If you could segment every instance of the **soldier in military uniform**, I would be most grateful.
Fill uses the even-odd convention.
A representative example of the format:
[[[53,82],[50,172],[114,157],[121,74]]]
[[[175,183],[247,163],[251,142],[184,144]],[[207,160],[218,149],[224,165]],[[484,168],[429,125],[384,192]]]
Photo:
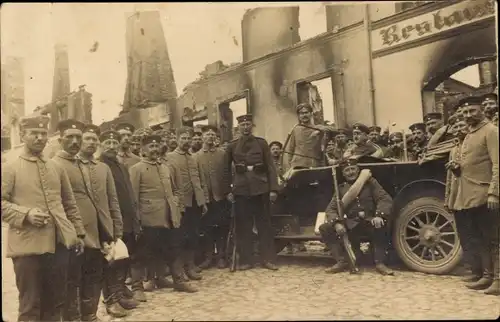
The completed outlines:
[[[134,133],[131,138],[130,141],[130,151],[137,156],[141,157],[140,149],[141,145],[140,142],[142,137]]]
[[[388,152],[387,146],[387,142],[385,142],[382,136],[381,132],[382,130],[380,126],[372,126],[370,127],[369,128],[369,132],[368,136],[370,141],[371,142],[376,146],[382,150],[383,156],[384,158]]]
[[[270,150],[271,155],[278,174],[279,175],[283,175],[284,173],[281,163],[281,158],[283,147],[281,143],[277,141],[274,141],[269,144]]]
[[[343,158],[349,158],[353,157],[358,158],[364,156],[370,156],[378,158],[383,158],[383,153],[382,149],[368,140],[368,136],[370,132],[369,128],[365,125],[361,123],[355,123],[352,130],[354,146],[346,151],[345,152]]]
[[[66,297],[66,286],[70,251],[82,253],[86,232],[75,199],[68,176],[55,162],[44,157],[43,151],[47,143],[49,118],[45,116],[20,118],[20,135],[25,146],[20,156],[2,166],[2,209],[1,213],[2,221],[8,225],[6,252],[7,258],[12,258],[13,267],[16,278],[16,285],[19,292],[19,304],[18,321],[61,321]]]
[[[347,150],[347,144],[349,137],[353,134],[347,129],[339,129],[334,133],[333,137],[335,141],[335,147],[333,152],[333,156],[336,160],[340,160],[343,159],[343,155]]]
[[[403,136],[402,132],[392,132],[389,136],[390,146],[389,144],[388,151],[386,157],[398,160],[399,161],[403,161],[404,159],[404,147]]]
[[[498,98],[497,94],[493,93],[487,93],[489,94],[485,94],[482,98],[482,103],[484,110],[484,112],[486,119],[492,122],[496,125],[498,126]]]
[[[252,252],[252,230],[255,222],[258,232],[261,259],[263,267],[273,270],[278,269],[274,262],[276,256],[275,252],[269,207],[270,203],[276,201],[278,188],[276,169],[272,160],[266,140],[252,135],[253,126],[252,115],[248,114],[237,117],[238,125],[241,135],[239,139],[231,141],[227,148],[225,170],[227,181],[228,200],[235,203],[235,212],[236,234],[239,257],[239,269],[244,271],[253,267]],[[234,162],[235,174],[232,174],[232,166]]]
[[[409,128],[412,133],[412,139],[413,143],[410,147],[410,151],[414,160],[418,159],[423,152],[428,142],[426,131],[426,125],[423,123],[414,123]]]
[[[127,123],[120,123],[115,127],[115,131],[120,134],[120,149],[117,156],[118,160],[128,168],[140,161],[140,157],[136,155],[130,151],[131,143],[131,137],[135,129],[131,124]]]
[[[78,154],[82,145],[82,136],[87,130],[84,124],[71,118],[60,122],[57,126],[60,136],[59,140],[62,148],[53,158],[54,162],[67,172],[73,192],[86,229],[86,236],[84,240],[85,250],[81,256],[70,254],[70,268],[68,272],[68,291],[64,316],[67,321],[81,320],[86,321],[95,321],[102,285],[104,256],[101,252],[101,244],[115,242],[122,234],[122,218],[119,207],[114,182],[110,169],[103,163],[92,161],[89,166],[89,159],[78,158]],[[76,296],[78,287],[80,291],[80,297]],[[117,310],[123,310],[116,302]]]
[[[202,133],[201,129],[197,128],[194,129],[193,136],[190,151],[191,154],[193,154],[197,152],[202,148],[203,144]]]
[[[393,275],[393,271],[384,264],[388,242],[388,224],[393,200],[372,175],[361,174],[356,159],[352,158],[343,161],[340,166],[346,182],[339,185],[338,197],[341,198],[345,214],[339,213],[336,194],[332,199],[326,210],[327,222],[320,226],[320,231],[322,238],[329,248],[337,264],[326,271],[330,273],[340,273],[349,267],[338,238],[347,233],[353,244],[357,246],[360,236],[368,236],[373,249],[376,269],[383,275]]]
[[[462,219],[468,220],[472,229],[472,235],[479,240],[479,248],[475,250],[480,255],[483,270],[479,280],[466,286],[471,289],[478,290],[487,289],[484,294],[495,295],[500,295],[500,269],[499,246],[500,217],[498,212],[499,206],[499,144],[498,127],[485,119],[481,98],[473,97],[464,98],[461,102],[462,113],[468,126],[468,132],[462,144],[460,154],[460,160],[455,170],[458,174],[459,193],[454,208],[464,212]]]
[[[424,117],[423,119],[426,127],[427,137],[429,140],[444,124],[443,120],[443,116],[441,113],[435,112],[431,112],[433,113],[427,113]]]
[[[155,288],[173,288],[178,291],[187,292],[196,292],[197,290],[182,281],[182,261],[180,254],[182,240],[180,203],[177,195],[177,186],[173,185],[170,172],[167,166],[159,160],[161,143],[161,137],[153,134],[143,137],[142,146],[145,156],[141,161],[130,168],[130,176],[135,198],[138,202],[138,214],[142,229],[141,235],[138,241],[137,259],[147,270],[146,284],[150,284],[147,288],[150,292]],[[143,293],[147,287],[141,283],[142,275],[133,273],[133,293]],[[169,265],[174,283],[165,278],[165,263]]]

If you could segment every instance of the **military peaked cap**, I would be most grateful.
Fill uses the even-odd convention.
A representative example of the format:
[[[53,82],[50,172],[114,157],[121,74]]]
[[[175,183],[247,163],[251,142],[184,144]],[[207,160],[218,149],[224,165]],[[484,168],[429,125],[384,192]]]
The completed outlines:
[[[247,122],[251,122],[253,121],[253,117],[252,114],[246,114],[244,115],[238,116],[236,119],[238,123]]]
[[[128,131],[132,133],[135,131],[135,127],[129,123],[120,123],[116,125],[115,130],[116,131],[124,130]]]
[[[428,113],[423,117],[424,122],[427,122],[431,120],[441,120],[443,116],[442,115],[441,113],[433,112],[432,113]]]
[[[300,110],[304,109],[308,109],[311,113],[313,110],[313,108],[310,103],[302,103],[298,105],[297,105],[296,110],[297,114]]]
[[[426,125],[423,123],[415,123],[411,125],[410,125],[409,129],[413,132],[414,131],[419,130],[419,129],[425,132],[426,130]]]
[[[390,132],[389,139],[393,139],[395,137],[400,137],[398,138],[403,139],[403,135],[402,132],[392,132],[391,134]]]
[[[368,127],[365,125],[361,123],[355,123],[353,126],[353,131],[355,130],[363,132],[367,134],[369,134],[370,131]]]
[[[498,97],[497,94],[493,93],[488,93],[482,96],[483,103],[484,102],[488,101],[492,101],[497,102],[498,101]]]
[[[143,136],[142,141],[141,140],[142,145],[146,145],[152,143],[160,143],[161,141],[161,136],[159,135],[152,134],[150,135]]]
[[[202,129],[202,133],[209,132],[207,131],[212,131],[216,133],[217,135],[218,131],[218,128],[216,126],[210,125],[206,125],[201,128]]]
[[[101,134],[100,137],[100,141],[103,142],[109,139],[113,139],[119,141],[120,141],[120,135],[117,131],[109,130],[111,131],[106,131]]]
[[[73,129],[83,131],[85,124],[77,120],[73,119],[68,119],[60,121],[57,125],[57,129],[62,135],[66,130]]]
[[[370,128],[369,126],[369,131],[371,132],[375,132],[380,133],[381,131],[381,127],[379,126],[371,126]]]
[[[48,123],[49,125],[50,118],[44,115],[36,115],[38,116],[30,117],[25,117],[21,118],[19,124],[20,124],[20,128],[21,130],[34,129],[43,129],[48,130]]]
[[[269,145],[270,149],[273,145],[277,145],[281,150],[283,148],[283,144],[280,142],[276,141],[272,141],[272,143],[271,141]]]
[[[342,160],[339,165],[341,169],[342,169],[349,166],[354,166],[358,164],[358,160],[355,158],[349,158]]]
[[[460,107],[464,106],[477,105],[481,105],[481,104],[483,100],[481,97],[475,96],[469,96],[464,98],[459,101],[459,105]]]
[[[193,132],[193,136],[202,136],[202,131],[196,130],[196,128]]]
[[[183,134],[188,134],[193,135],[193,129],[190,127],[185,126],[183,127],[182,127],[178,129],[177,130],[177,136],[179,136]]]
[[[159,130],[154,131],[151,133],[145,133],[142,135],[158,135],[162,137],[168,136],[170,135],[170,131],[165,129],[161,129]]]
[[[95,125],[91,124],[86,124],[83,129],[83,133],[93,133],[97,135],[99,137],[101,132],[99,127]]]
[[[337,129],[335,135],[342,134],[347,135],[345,136],[349,136],[352,135],[351,131],[347,129]]]

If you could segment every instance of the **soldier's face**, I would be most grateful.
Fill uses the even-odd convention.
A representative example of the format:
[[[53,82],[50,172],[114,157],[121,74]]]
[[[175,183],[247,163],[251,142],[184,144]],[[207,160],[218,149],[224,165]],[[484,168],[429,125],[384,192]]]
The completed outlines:
[[[456,122],[453,127],[455,128],[456,134],[458,137],[464,139],[468,132],[469,132],[467,122],[466,124],[465,120],[460,120]]]
[[[122,147],[122,148],[126,149],[130,147],[130,141],[132,134],[130,131],[123,129],[119,130],[118,133],[120,133],[120,143]]]
[[[177,138],[176,136],[172,134],[169,138],[168,141],[168,148],[172,151],[176,149],[178,145]]]
[[[346,147],[349,149],[353,148],[355,145],[355,143],[351,140],[350,140],[346,143]]]
[[[369,138],[372,142],[377,143],[380,139],[380,133],[376,132],[377,131],[373,131],[369,133]]]
[[[338,134],[335,138],[337,143],[342,146],[346,144],[347,142],[347,136],[344,134]]]
[[[196,149],[202,148],[201,147],[203,142],[202,139],[201,135],[196,135],[198,136],[193,136],[192,141],[192,147]]]
[[[97,150],[99,145],[99,140],[98,135],[94,133],[87,132],[83,134],[82,139],[81,151],[86,154],[90,155],[94,154]]]
[[[426,122],[426,128],[429,133],[434,134],[443,124],[442,120],[432,119]]]
[[[484,117],[484,115],[481,106],[477,105],[469,105],[467,106],[463,106],[461,111],[466,123],[470,126],[474,126],[478,124]]]
[[[243,121],[238,124],[239,132],[240,133],[243,135],[250,135],[252,132],[253,127],[253,123],[249,121]]]
[[[140,153],[140,147],[142,145],[138,142],[132,142],[131,145],[131,149],[132,153],[133,153],[137,155]]]
[[[216,141],[217,137],[215,132],[211,130],[206,131],[208,132],[203,133],[203,142],[208,145],[210,146],[214,145],[215,141]]]
[[[159,157],[160,153],[160,149],[161,147],[160,143],[155,142],[151,142],[143,146],[143,152],[146,157],[151,160],[155,160]]]
[[[192,136],[188,133],[183,133],[178,136],[178,142],[180,149],[184,151],[188,151],[191,145]]]
[[[281,154],[281,148],[277,145],[275,144],[270,147],[270,152],[272,156],[276,158],[280,156]]]
[[[367,134],[363,132],[358,130],[354,130],[353,133],[353,140],[356,145],[361,145],[365,143],[368,139],[368,135]]]
[[[103,150],[102,153],[108,156],[114,157],[117,155],[119,146],[120,146],[120,142],[118,140],[114,139],[107,139],[101,143],[102,149]]]
[[[357,178],[360,172],[360,170],[358,166],[356,165],[351,165],[353,166],[348,166],[343,168],[342,171],[342,173],[347,182],[354,182]]]
[[[312,117],[312,113],[309,109],[305,108],[302,108],[302,109],[298,111],[298,116],[299,122],[304,123],[309,123]]]
[[[77,129],[69,129],[65,130],[59,141],[63,150],[71,155],[75,155],[80,151],[82,144],[82,131]]]
[[[419,143],[424,142],[426,137],[426,133],[420,129],[418,129],[412,132],[413,141]]]
[[[498,110],[498,105],[496,101],[492,100],[486,100],[482,102],[482,104],[485,116],[491,119]]]
[[[334,150],[335,146],[335,142],[333,140],[329,140],[331,141],[328,141],[326,148],[326,152],[332,152]]]
[[[44,129],[27,129],[21,132],[22,141],[31,152],[36,154],[41,153],[44,149],[48,141],[48,131]]]

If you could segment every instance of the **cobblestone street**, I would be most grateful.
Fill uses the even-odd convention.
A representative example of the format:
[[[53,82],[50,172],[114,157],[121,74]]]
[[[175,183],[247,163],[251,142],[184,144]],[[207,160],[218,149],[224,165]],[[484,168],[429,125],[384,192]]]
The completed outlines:
[[[195,294],[183,294],[175,293],[171,290],[159,290],[147,294],[149,300],[124,319],[115,319],[115,321],[165,320],[288,320],[375,319],[496,319],[500,313],[500,299],[466,289],[457,276],[436,276],[398,270],[395,277],[384,277],[368,268],[363,269],[363,275],[351,275],[347,273],[330,275],[323,272],[329,260],[318,258],[280,258],[280,271],[275,272],[258,268],[248,271],[231,273],[226,270],[211,269],[203,272],[203,280],[194,283],[201,291]],[[2,258],[2,291],[3,305],[2,309],[4,321],[15,321],[18,307],[17,294],[11,259]],[[101,304],[99,311],[100,318],[110,320]]]

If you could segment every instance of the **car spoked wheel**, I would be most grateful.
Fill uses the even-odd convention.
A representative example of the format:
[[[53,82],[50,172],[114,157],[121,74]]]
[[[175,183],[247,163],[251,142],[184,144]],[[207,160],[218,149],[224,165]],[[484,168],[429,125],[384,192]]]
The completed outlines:
[[[443,274],[449,272],[460,262],[461,254],[461,249],[453,215],[447,212],[441,204],[440,200],[435,198],[425,197],[416,200],[410,203],[402,210],[401,214],[397,220],[395,240],[396,248],[398,254],[408,267],[421,272],[437,274]]]

